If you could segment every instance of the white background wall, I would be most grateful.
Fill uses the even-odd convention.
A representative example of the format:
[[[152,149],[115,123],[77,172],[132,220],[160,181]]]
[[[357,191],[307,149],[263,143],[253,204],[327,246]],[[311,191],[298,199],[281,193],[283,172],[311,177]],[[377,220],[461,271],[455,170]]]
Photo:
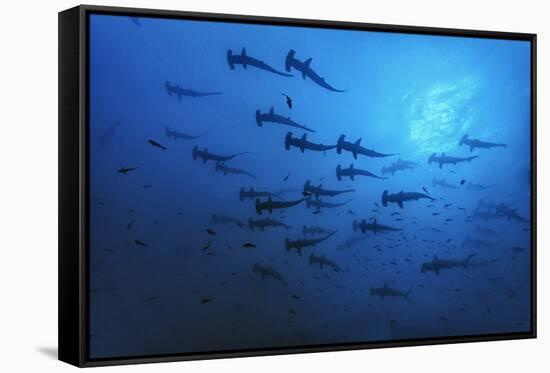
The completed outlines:
[[[2,2],[0,16],[0,321],[0,372],[33,372],[68,371],[71,367],[55,360],[57,345],[57,12],[78,4],[73,1],[10,1]],[[550,239],[549,228],[548,168],[546,161],[550,160],[548,117],[549,49],[550,25],[546,1],[470,0],[445,1],[441,0],[358,1],[346,0],[307,2],[295,0],[254,1],[250,0],[124,1],[97,1],[96,4],[198,11],[398,24],[526,32],[538,33],[538,62],[539,226],[539,338],[535,340],[467,344],[268,357],[120,367],[116,371],[135,372],[187,371],[200,372],[267,372],[294,371],[337,372],[342,370],[428,372],[493,372],[548,371],[550,364],[550,344],[548,340],[548,298],[545,294],[549,271],[546,250]]]

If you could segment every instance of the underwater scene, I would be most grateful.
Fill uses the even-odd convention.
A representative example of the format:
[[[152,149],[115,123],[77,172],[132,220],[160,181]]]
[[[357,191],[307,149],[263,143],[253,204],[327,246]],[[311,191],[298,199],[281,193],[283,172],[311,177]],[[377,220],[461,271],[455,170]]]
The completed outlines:
[[[158,18],[91,14],[89,22],[89,357],[93,359],[412,340],[449,337],[531,332],[531,220],[530,43],[525,41]]]

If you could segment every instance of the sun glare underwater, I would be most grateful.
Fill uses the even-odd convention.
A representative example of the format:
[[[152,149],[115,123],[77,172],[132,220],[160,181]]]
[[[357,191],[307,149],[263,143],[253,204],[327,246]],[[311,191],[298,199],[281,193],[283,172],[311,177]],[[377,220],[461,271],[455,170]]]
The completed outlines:
[[[521,41],[137,17],[91,14],[89,21],[89,193],[90,199],[89,358],[188,353],[525,332],[531,331],[530,43]]]

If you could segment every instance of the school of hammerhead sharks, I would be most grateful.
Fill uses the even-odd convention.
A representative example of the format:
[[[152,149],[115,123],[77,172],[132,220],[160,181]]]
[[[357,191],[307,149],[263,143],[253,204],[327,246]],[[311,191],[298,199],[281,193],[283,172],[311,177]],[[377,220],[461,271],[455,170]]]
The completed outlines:
[[[291,229],[282,219],[273,217],[283,211],[287,213],[304,205],[315,215],[324,210],[342,207],[348,202],[338,203],[330,201],[332,197],[355,192],[355,189],[326,189],[307,180],[300,190],[293,190],[301,195],[294,199],[283,198],[290,189],[270,190],[242,187],[236,195],[241,201],[252,200],[249,213],[255,215],[246,221],[220,212],[213,212],[210,224],[219,225],[231,225],[252,230]],[[267,111],[256,110],[249,120],[261,128],[267,124],[302,132],[302,136],[296,136],[290,131],[280,140],[286,150],[297,149],[302,153],[335,151],[338,155],[348,151],[356,161],[359,157],[395,159],[380,170],[380,174],[356,167],[353,163],[346,167],[339,164],[335,170],[336,181],[349,178],[352,182],[361,177],[385,180],[396,173],[421,167],[419,163],[397,158],[398,154],[381,153],[362,145],[360,138],[350,142],[343,133],[331,146],[313,142],[307,137],[316,130],[278,113],[272,107]],[[226,58],[229,69],[254,69],[288,78],[297,76],[335,94],[345,94],[345,90],[335,88],[312,67],[312,58],[300,60],[296,51],[290,50],[284,60],[284,70],[280,71],[263,61],[248,54],[244,47],[239,54],[227,49]],[[520,215],[516,209],[506,204],[480,200],[477,208],[466,218],[466,222],[479,221],[474,230],[476,237],[466,237],[463,245],[475,248],[492,247],[499,244],[490,238],[500,233],[481,223],[504,218],[511,222],[528,223],[529,219]],[[330,254],[316,255],[312,252],[313,247],[337,236],[335,231],[318,226],[303,225],[302,237],[298,239],[284,238],[284,247],[289,252],[295,252],[301,259],[305,254],[309,264],[337,272],[345,272],[344,266],[330,258]],[[376,204],[375,212],[393,203],[399,208],[391,214],[395,221],[402,221],[408,203],[418,203],[423,200],[430,204],[440,203],[441,199],[436,198],[425,187],[421,190],[405,191],[384,190]],[[456,141],[459,147],[465,147],[471,155],[465,157],[453,156],[443,153],[430,155],[426,164],[441,168],[474,161],[481,156],[477,149],[505,148],[506,144],[490,142],[472,138],[466,134]],[[216,172],[256,180],[255,175],[248,171],[231,165],[232,160],[247,153],[220,154],[213,150],[194,145],[190,155],[197,162],[213,164]],[[394,235],[404,241],[408,240],[403,228],[380,222],[375,218],[351,220],[351,229],[358,234],[337,245],[339,249],[352,247],[371,234],[381,234]],[[469,268],[476,253],[474,252],[466,256],[457,258],[434,255],[430,260],[420,263],[420,273],[433,272],[437,277],[443,271]],[[189,98],[202,98],[224,94],[220,92],[201,92],[167,81],[163,85],[167,95],[180,101]],[[287,286],[285,274],[271,265],[255,262],[251,268],[252,274],[266,281],[273,280]],[[410,290],[396,289],[383,282],[379,287],[370,287],[370,294],[376,297],[402,297],[408,299]],[[463,180],[457,185],[435,178],[431,182],[432,188],[482,190],[490,187]],[[166,126],[167,139],[195,141],[202,136],[184,133]],[[149,139],[148,144],[164,151],[168,148],[157,139]],[[441,207],[444,212],[450,208],[462,210],[466,215],[466,208],[447,203]],[[283,93],[286,104],[290,109],[296,104],[291,97]],[[122,167],[117,172],[124,175],[135,170],[137,167]],[[257,248],[255,242],[244,242],[242,246],[247,249]],[[135,240],[136,245],[147,246],[147,242]],[[209,227],[207,233],[213,235],[219,234]],[[520,247],[513,247],[516,252],[528,250]],[[350,208],[346,215],[356,215]],[[208,254],[208,245],[201,250]],[[440,228],[430,228],[436,233]]]

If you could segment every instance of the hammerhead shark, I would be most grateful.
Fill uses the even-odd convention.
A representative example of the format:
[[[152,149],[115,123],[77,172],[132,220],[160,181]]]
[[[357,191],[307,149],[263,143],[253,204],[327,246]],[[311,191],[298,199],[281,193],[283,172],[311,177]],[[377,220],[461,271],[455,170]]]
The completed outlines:
[[[477,156],[463,157],[459,157],[447,156],[444,152],[443,154],[442,152],[440,156],[437,156],[435,152],[430,157],[427,164],[431,164],[433,162],[438,163],[440,169],[445,164],[451,164],[455,165],[458,163],[467,161],[470,162],[474,159],[479,157]]]
[[[307,140],[307,134],[303,134],[301,138],[292,138],[292,132],[288,132],[285,138],[285,149],[290,151],[290,146],[298,147],[303,154],[305,149],[316,151],[324,151],[334,149],[337,145],[326,145],[314,143]]]
[[[328,84],[325,79],[319,76],[310,66],[312,59],[313,58],[309,58],[303,62],[296,59],[295,56],[295,51],[291,49],[288,53],[285,60],[285,71],[290,72],[292,67],[293,68],[298,71],[301,72],[303,79],[309,78],[315,83],[320,86],[330,91],[337,92],[345,92],[345,91],[337,89]]]
[[[307,180],[305,184],[304,183],[303,193],[308,194],[308,193],[314,195],[318,200],[320,196],[327,196],[331,197],[345,193],[354,192],[355,192],[355,189],[335,190],[323,189],[321,184],[320,183],[317,187],[312,185],[311,184],[310,180]]]
[[[395,172],[410,169],[411,171],[420,166],[418,163],[411,161],[403,160],[399,159],[395,162],[394,162],[389,166],[384,166],[381,170],[382,174],[391,173],[393,177],[394,174],[395,176]]]
[[[241,175],[245,175],[254,179],[257,179],[257,177],[251,173],[245,170],[238,168],[227,166],[222,162],[217,162],[215,165],[215,170],[216,172],[221,171],[226,177],[228,173],[229,174]]]
[[[328,234],[332,232],[326,229],[316,226],[308,226],[304,225],[302,231],[303,234],[306,235],[324,234]]]
[[[300,199],[292,201],[273,201],[270,195],[267,201],[261,203],[260,199],[256,199],[255,207],[258,214],[262,214],[262,210],[266,210],[272,213],[276,209],[280,209],[292,207],[297,205],[307,199],[305,198]]]
[[[246,49],[243,47],[240,55],[234,55],[231,49],[227,49],[227,61],[231,70],[235,70],[235,65],[241,65],[246,70],[248,65],[266,71],[279,75],[287,77],[292,77],[293,75],[278,71],[269,65],[262,61],[253,57],[248,56],[246,53]]]
[[[264,228],[273,227],[281,227],[286,229],[287,230],[291,228],[293,228],[292,227],[281,222],[279,220],[267,218],[262,219],[254,220],[251,218],[249,218],[248,223],[249,228],[254,231],[254,228],[259,228],[262,232],[266,229]]]
[[[180,132],[176,130],[172,130],[170,127],[166,127],[165,131],[166,135],[168,138],[172,138],[175,140],[183,139],[184,140],[188,140],[197,139],[207,134],[207,132],[197,135],[191,135]]]
[[[325,266],[330,267],[336,272],[342,272],[342,268],[339,266],[333,261],[327,258],[323,255],[319,256],[315,256],[314,254],[310,254],[309,259],[309,263],[310,265],[319,264],[319,265],[321,269]]]
[[[389,194],[387,190],[385,190],[382,195],[381,199],[383,206],[387,206],[388,202],[397,203],[402,210],[403,206],[403,202],[412,200],[427,199],[432,201],[435,199],[423,193],[413,192],[405,192],[401,191],[396,194]]]
[[[312,207],[316,209],[316,211],[320,211],[322,207],[323,208],[334,208],[338,207],[343,206],[350,202],[353,199],[350,199],[344,202],[340,203],[335,203],[325,202],[321,199],[317,199],[313,200],[309,198],[306,201],[306,205],[308,209]]]
[[[177,99],[181,101],[182,96],[192,97],[193,98],[224,94],[221,92],[198,92],[191,89],[186,89],[182,88],[178,85],[172,85],[167,81],[165,81],[165,89],[169,96],[173,96],[171,95],[174,94],[179,98]]]
[[[476,191],[480,191],[485,190],[491,187],[492,186],[484,185],[480,184],[482,183],[473,183],[469,181],[467,185],[467,189],[469,190]]]
[[[350,164],[349,168],[342,169],[340,165],[337,166],[336,171],[336,175],[339,182],[342,178],[347,176],[351,178],[351,180],[354,180],[355,176],[366,176],[375,178],[380,179],[387,179],[387,177],[381,177],[374,174],[366,170],[365,170],[354,168],[353,164],[354,163]]]
[[[342,243],[337,246],[337,250],[347,249],[351,248],[356,244],[366,239],[368,237],[363,235],[359,235],[350,238],[346,240]]]
[[[468,268],[471,258],[477,254],[470,254],[463,260],[444,259],[440,259],[434,254],[432,261],[423,263],[421,266],[421,272],[424,273],[428,271],[433,271],[437,275],[439,275],[442,269],[450,269],[458,267]]]
[[[260,197],[270,197],[281,198],[275,193],[274,193],[266,191],[256,191],[252,186],[248,191],[243,188],[240,189],[239,194],[239,199],[242,201],[246,198],[252,199]]]
[[[410,290],[405,293],[396,289],[392,288],[387,285],[385,282],[383,287],[375,288],[371,287],[370,290],[370,294],[375,296],[379,296],[382,300],[386,297],[401,297],[407,299],[409,295],[411,290]]]
[[[256,115],[255,113],[256,121],[257,125],[261,127],[263,126],[263,122],[267,122],[276,123],[283,125],[299,128],[303,130],[311,132],[315,132],[316,131],[305,126],[299,124],[290,119],[290,117],[284,117],[281,115],[275,113],[273,107],[271,107],[268,113],[261,113],[260,110],[256,110]]]
[[[458,189],[458,186],[451,184],[447,183],[446,180],[447,179],[442,178],[444,179],[439,180],[434,177],[432,180],[432,187],[434,187],[438,186],[444,189]]]
[[[468,246],[474,247],[477,248],[482,248],[490,249],[499,245],[501,243],[497,242],[492,242],[473,237],[473,238],[467,235],[464,240],[462,245],[463,247]]]
[[[495,143],[487,142],[476,139],[470,139],[468,135],[466,134],[461,138],[459,142],[459,146],[466,145],[470,147],[470,151],[472,151],[476,148],[480,148],[489,149],[495,147],[507,147],[507,144],[499,143]]]
[[[509,221],[512,219],[516,220],[520,222],[525,222],[523,223],[529,222],[529,220],[521,216],[517,213],[517,208],[511,208],[506,205],[502,203],[500,203],[496,208],[496,215],[500,217],[506,217]]]
[[[201,150],[195,145],[192,152],[193,159],[196,160],[199,158],[201,158],[205,164],[209,159],[216,162],[224,162],[232,159],[240,155],[247,154],[247,152],[236,153],[228,156],[220,155],[208,152],[208,149]]]
[[[385,232],[394,232],[401,231],[401,228],[396,228],[381,224],[380,225],[375,218],[372,223],[367,223],[364,219],[360,222],[354,220],[352,225],[354,233],[359,229],[363,234],[370,230],[376,234],[380,232],[384,233]]]
[[[263,266],[257,263],[254,263],[252,270],[253,273],[259,273],[262,277],[263,280],[266,277],[271,277],[276,280],[280,281],[282,284],[286,286],[286,283],[283,278],[281,274],[275,270],[272,266]]]
[[[360,137],[355,143],[351,142],[345,141],[345,136],[343,133],[338,139],[336,147],[337,153],[341,154],[342,150],[345,150],[353,154],[354,159],[357,159],[357,154],[367,156],[372,158],[377,157],[385,157],[397,155],[398,154],[387,154],[379,153],[373,150],[365,148],[360,145],[362,140]]]
[[[285,247],[288,252],[292,249],[296,249],[299,255],[302,256],[302,249],[306,247],[314,246],[326,240],[337,232],[332,232],[321,238],[315,239],[300,239],[292,241],[285,237]]]
[[[237,225],[237,226],[242,228],[243,224],[239,219],[232,217],[224,215],[219,215],[215,213],[212,216],[212,220],[214,224],[229,224],[229,223]]]

